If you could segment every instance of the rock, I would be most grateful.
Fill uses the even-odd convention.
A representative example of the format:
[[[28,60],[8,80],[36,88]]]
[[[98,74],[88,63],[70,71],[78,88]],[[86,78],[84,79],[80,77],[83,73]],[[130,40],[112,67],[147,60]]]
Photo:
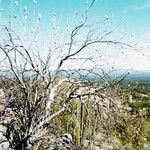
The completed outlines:
[[[94,140],[88,141],[90,140],[85,140],[84,143],[84,148],[87,150],[120,150],[121,148],[121,144],[119,140],[115,138],[109,137],[109,135],[107,133],[103,132],[104,133],[99,133],[94,135]]]
[[[75,150],[75,149],[74,145],[72,141],[72,137],[71,134],[65,133],[67,134],[64,134],[59,137],[55,139],[53,144],[52,147],[51,147],[47,150]]]
[[[2,117],[4,113],[6,106],[4,99],[4,93],[3,89],[0,89],[0,117]]]
[[[1,125],[0,126],[0,150],[10,150],[9,146],[10,146],[8,141],[7,140],[5,136],[7,128],[5,126]]]
[[[0,150],[10,150],[9,145],[9,143],[7,142],[2,142],[4,143],[0,144]]]
[[[5,103],[4,103],[0,101],[0,113],[3,113],[5,109]]]

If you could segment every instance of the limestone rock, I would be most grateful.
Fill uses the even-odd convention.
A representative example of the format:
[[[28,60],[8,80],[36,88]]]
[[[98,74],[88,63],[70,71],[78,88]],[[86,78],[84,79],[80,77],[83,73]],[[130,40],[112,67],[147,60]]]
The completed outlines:
[[[47,150],[75,150],[75,149],[74,145],[72,141],[72,137],[71,134],[66,133],[68,134],[64,134],[57,138],[55,140],[52,146],[53,147],[51,147]]]
[[[5,104],[4,97],[4,93],[3,89],[0,89],[0,116],[2,116],[4,111],[5,111],[6,105]]]

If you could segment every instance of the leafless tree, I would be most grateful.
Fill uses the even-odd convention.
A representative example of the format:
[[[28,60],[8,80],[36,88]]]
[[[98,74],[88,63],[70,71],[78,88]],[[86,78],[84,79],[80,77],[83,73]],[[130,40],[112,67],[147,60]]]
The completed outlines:
[[[48,138],[50,125],[52,119],[67,111],[70,111],[68,107],[69,103],[75,99],[78,99],[81,103],[83,107],[85,99],[90,96],[94,102],[94,97],[104,98],[105,97],[102,93],[105,89],[109,89],[115,84],[123,80],[125,76],[121,76],[112,81],[110,75],[111,71],[105,72],[102,67],[97,61],[102,58],[101,49],[101,45],[114,46],[135,49],[127,43],[108,38],[111,33],[115,30],[100,32],[102,22],[95,24],[88,24],[87,10],[84,17],[84,19],[70,31],[70,38],[67,39],[68,41],[58,45],[55,47],[55,51],[62,51],[63,53],[56,62],[52,60],[53,51],[50,49],[46,59],[45,60],[38,55],[32,53],[31,48],[26,46],[22,41],[22,37],[18,36],[10,26],[6,25],[1,28],[2,35],[0,37],[0,49],[3,53],[4,57],[1,61],[2,65],[4,65],[4,70],[1,70],[1,80],[3,84],[3,89],[5,93],[5,106],[6,108],[0,122],[3,126],[8,127],[5,136],[10,145],[10,147],[16,150],[27,149],[39,140]],[[63,66],[71,64],[72,62],[79,62],[81,66],[74,69],[67,69]],[[92,49],[94,54],[94,49],[98,50],[99,56],[86,56],[88,49]],[[61,107],[56,111],[53,110],[53,104],[60,100],[62,101]],[[83,40],[77,37],[84,32]],[[55,69],[51,70],[51,65],[55,65]],[[95,2],[93,1],[90,6],[91,8]],[[88,68],[86,64],[92,64]],[[34,47],[38,51],[39,51],[38,47]],[[83,132],[81,132],[81,137],[83,136]],[[106,18],[103,23],[107,22]],[[113,100],[109,101],[113,104]],[[81,122],[81,126],[83,126],[83,122]],[[96,79],[89,79],[92,77]],[[63,93],[66,96],[62,96]],[[81,138],[81,143],[83,142]]]

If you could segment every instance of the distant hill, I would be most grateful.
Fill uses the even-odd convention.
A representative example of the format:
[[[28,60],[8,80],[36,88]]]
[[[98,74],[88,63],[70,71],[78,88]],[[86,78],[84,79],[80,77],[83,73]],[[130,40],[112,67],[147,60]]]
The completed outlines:
[[[135,71],[131,72],[128,76],[127,79],[132,80],[150,80],[150,71]]]
[[[119,76],[124,76],[124,75],[126,76],[125,80],[142,80],[144,81],[149,80],[150,82],[150,71],[131,71],[128,75],[128,70],[124,69],[118,69],[113,72],[109,74],[110,77],[115,78]],[[76,72],[72,70],[67,70],[67,73],[70,73],[72,78],[79,79],[81,74],[84,77],[88,72],[89,71],[81,70],[79,75],[77,72]],[[10,78],[14,76],[12,72],[8,72],[9,71],[5,72],[0,72],[0,76],[3,77],[3,76],[9,78]],[[35,73],[31,71],[26,74],[24,74],[26,78],[27,77],[34,77]],[[88,79],[95,79],[98,77],[93,74],[89,75],[85,78]],[[63,77],[67,76],[67,75],[65,71],[62,74],[61,72],[59,76],[63,76]],[[98,70],[93,71],[98,74],[100,74],[102,73]],[[53,71],[51,71],[51,75],[53,75]]]

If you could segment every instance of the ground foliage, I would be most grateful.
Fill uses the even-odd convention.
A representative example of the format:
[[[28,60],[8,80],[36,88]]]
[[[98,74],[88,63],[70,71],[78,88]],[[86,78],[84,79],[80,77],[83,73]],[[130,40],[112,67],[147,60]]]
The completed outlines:
[[[150,145],[150,117],[149,119],[150,113],[150,81],[124,81],[114,86],[110,89],[113,94],[110,95],[105,91],[102,93],[108,95],[115,101],[117,97],[117,104],[119,105],[117,108],[111,107],[104,109],[103,108],[100,103],[97,103],[95,107],[92,97],[88,97],[85,103],[82,106],[82,103],[76,99],[69,104],[70,111],[62,114],[54,119],[52,123],[54,128],[59,132],[62,133],[68,132],[72,134],[74,142],[77,148],[87,149],[88,142],[91,141],[101,149],[126,149],[130,150],[133,149],[141,150],[139,149],[148,150]],[[54,111],[58,109],[59,105],[61,105],[61,102],[54,105]],[[104,107],[106,107],[105,103],[103,103]],[[111,116],[107,115],[111,113]]]
[[[101,91],[101,97],[92,96],[90,95],[84,98],[83,102],[77,98],[72,99],[68,105],[67,110],[52,119],[48,125],[49,134],[57,136],[66,133],[70,133],[73,138],[73,142],[77,150],[78,149],[114,149],[141,150],[139,149],[148,150],[150,145],[150,89],[150,81],[124,81]],[[51,115],[58,111],[61,107],[69,92],[75,88],[75,85],[68,84],[62,85],[57,92],[59,96],[58,96],[56,101],[52,104]],[[19,90],[13,81],[9,79],[1,79],[1,88],[3,88],[8,98],[12,93],[16,99],[25,99],[21,89]],[[13,107],[15,111],[19,109],[20,104],[12,102],[14,103],[9,103],[9,107]],[[15,129],[17,135],[18,135],[25,130],[25,125],[19,129]],[[40,88],[41,94],[43,88],[40,84],[40,82],[35,86]],[[43,108],[44,103],[40,103],[39,110],[45,109]],[[18,114],[14,111],[17,118],[21,120],[19,113]],[[8,140],[10,135],[7,135]],[[21,102],[20,100],[15,102]],[[16,127],[20,127],[17,124]]]

